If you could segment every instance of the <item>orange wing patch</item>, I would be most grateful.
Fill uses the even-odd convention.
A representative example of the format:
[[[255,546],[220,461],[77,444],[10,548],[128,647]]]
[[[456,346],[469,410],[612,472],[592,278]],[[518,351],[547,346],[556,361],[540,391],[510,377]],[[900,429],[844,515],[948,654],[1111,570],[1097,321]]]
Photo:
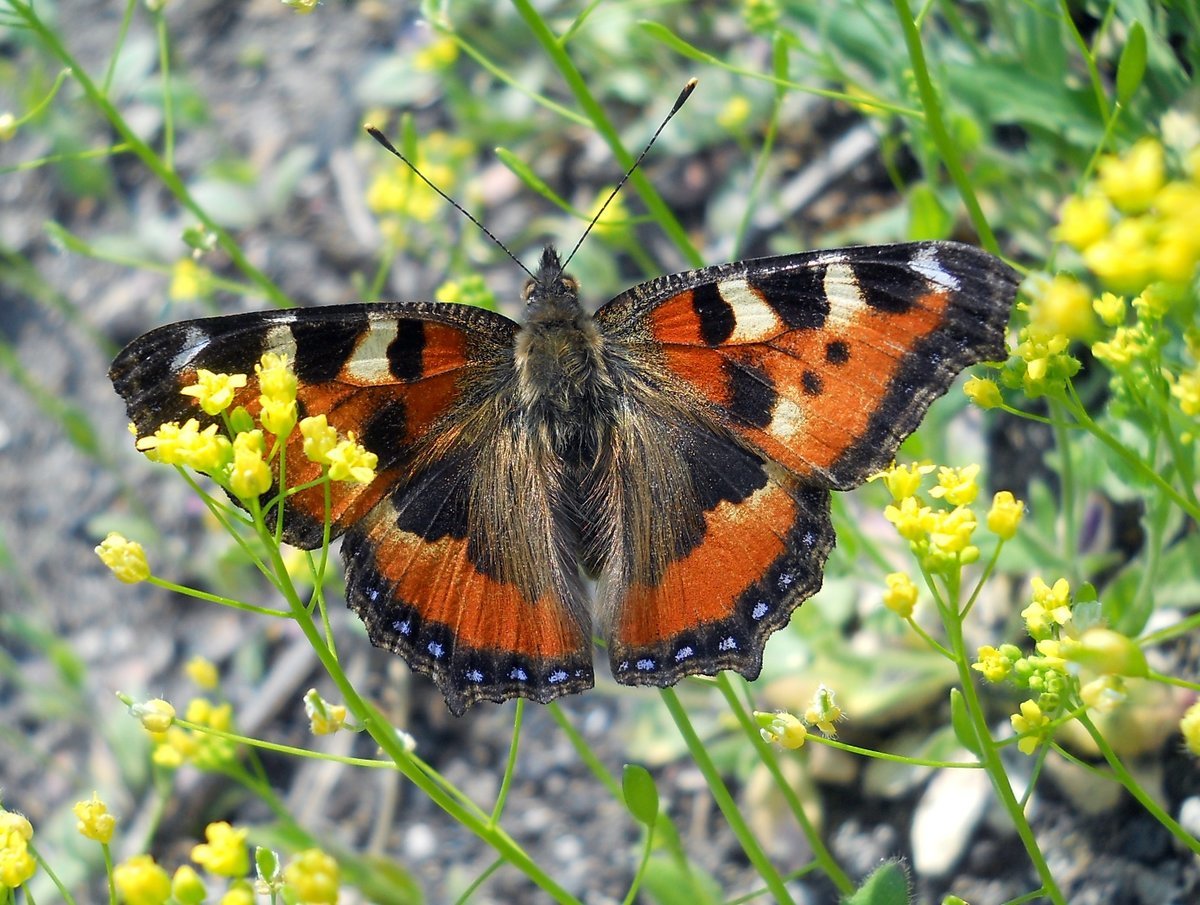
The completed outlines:
[[[766,638],[789,620],[792,610],[820,588],[824,561],[834,542],[827,490],[799,484],[769,465],[770,482],[741,502],[724,501],[705,514],[705,533],[701,543],[685,557],[669,565],[662,581],[654,586],[633,584],[619,610],[609,643],[613,675],[624,684],[672,685],[684,676],[734,669],[751,679],[758,677]]]
[[[452,712],[459,716],[478,700],[500,701],[519,695],[544,703],[556,697],[591,687],[593,680],[589,633],[575,621],[565,603],[548,594],[537,600],[526,599],[515,585],[499,582],[483,572],[471,558],[469,541],[457,531],[433,537],[446,528],[459,527],[465,536],[466,527],[439,511],[433,518],[444,521],[441,528],[426,527],[425,535],[397,527],[397,510],[392,502],[384,502],[348,534],[342,547],[347,569],[347,600],[364,622],[372,643],[403,655],[413,669],[432,678],[443,693]]]

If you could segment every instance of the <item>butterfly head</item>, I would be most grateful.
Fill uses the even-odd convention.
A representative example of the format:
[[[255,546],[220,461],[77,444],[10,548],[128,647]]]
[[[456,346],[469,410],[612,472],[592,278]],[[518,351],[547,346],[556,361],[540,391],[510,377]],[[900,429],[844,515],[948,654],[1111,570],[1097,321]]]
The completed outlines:
[[[581,311],[579,299],[579,283],[575,278],[564,273],[561,260],[554,246],[545,246],[536,274],[524,286],[522,297],[527,304],[526,317],[527,322],[546,323],[573,321]]]

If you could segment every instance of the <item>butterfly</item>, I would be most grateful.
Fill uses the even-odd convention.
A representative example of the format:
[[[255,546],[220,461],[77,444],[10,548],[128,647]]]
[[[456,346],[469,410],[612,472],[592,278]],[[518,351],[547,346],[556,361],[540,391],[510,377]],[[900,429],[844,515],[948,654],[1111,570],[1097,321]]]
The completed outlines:
[[[921,242],[818,251],[743,261],[664,276],[636,285],[590,314],[552,246],[523,290],[524,324],[482,308],[431,302],[358,304],[232,315],[165,325],[134,340],[116,359],[109,374],[140,436],[171,420],[213,423],[181,389],[196,382],[197,369],[250,375],[245,398],[257,396],[253,365],[267,351],[287,356],[295,368],[300,416],[321,414],[378,456],[377,476],[367,485],[334,484],[331,536],[341,536],[348,605],[363,619],[370,639],[434,681],[456,716],[478,702],[524,697],[540,703],[593,686],[593,637],[603,637],[617,683],[667,687],[688,676],[731,670],[757,678],[766,641],[819,586],[833,540],[829,491],[851,489],[890,463],[898,447],[965,366],[1001,358],[1018,276],[1004,262],[974,247],[951,242]],[[282,537],[303,549],[322,544],[325,497],[319,486],[287,498]],[[295,431],[286,442],[289,487],[319,476]]]

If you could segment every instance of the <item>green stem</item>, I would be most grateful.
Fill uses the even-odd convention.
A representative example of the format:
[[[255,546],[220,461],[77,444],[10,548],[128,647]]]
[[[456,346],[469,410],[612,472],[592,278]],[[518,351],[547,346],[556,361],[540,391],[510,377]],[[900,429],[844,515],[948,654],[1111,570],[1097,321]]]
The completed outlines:
[[[1059,405],[1053,399],[1050,403],[1052,415],[1053,431],[1060,461],[1059,466],[1062,501],[1063,523],[1062,554],[1063,560],[1072,566],[1071,582],[1076,585],[1079,580],[1078,536],[1075,480],[1070,432],[1066,428],[1058,414]]]
[[[590,90],[587,81],[575,66],[569,55],[537,11],[531,0],[513,0],[513,4],[540,44],[543,50],[559,70],[591,124],[606,141],[620,165],[627,171],[634,165],[634,158],[625,148],[615,128]],[[691,242],[684,228],[640,169],[632,171],[629,181],[665,233],[669,236],[693,267],[701,267],[705,261]]]
[[[907,0],[893,0],[904,36],[925,115],[926,125],[946,168],[962,199],[974,227],[984,248],[996,255],[1000,254],[999,245],[985,217],[959,156],[958,151],[944,123],[941,106],[928,69],[917,24],[914,20]]]
[[[360,696],[327,646],[309,612],[286,577],[286,569],[278,547],[268,546],[268,553],[293,616],[348,706],[361,724],[404,776],[450,816],[495,849],[499,855],[527,876],[555,901],[567,905],[578,905],[579,901],[545,872],[503,829],[481,816],[436,782],[416,765],[391,726],[377,710]]]
[[[1087,731],[1106,760],[1118,780],[1134,798],[1178,840],[1196,854],[1200,854],[1200,842],[1167,814],[1162,808],[1137,782],[1129,772],[1109,744],[1084,711],[1076,717]]]
[[[974,727],[978,742],[978,753],[996,794],[1017,832],[1042,882],[1044,892],[1055,905],[1067,905],[1047,864],[1021,806],[1015,796],[1005,768],[988,727],[984,709],[972,677],[966,654],[961,622],[952,613],[953,607],[944,608],[947,635],[952,648],[956,653],[955,663],[967,711]]]
[[[771,775],[777,789],[783,797],[813,851],[813,857],[843,895],[853,891],[855,885],[825,845],[818,830],[809,819],[800,800],[791,784],[782,773],[774,750],[762,737],[753,717],[738,698],[727,672],[720,672],[717,677],[717,684],[742,728],[745,735],[753,745],[760,760]]]
[[[525,699],[518,699],[516,704],[512,737],[505,769],[497,798],[490,819],[491,824],[496,825],[500,821],[511,785],[517,759],[525,703]]]
[[[281,307],[293,307],[292,301],[273,281],[251,263],[231,236],[209,216],[207,212],[197,203],[181,179],[164,162],[130,127],[121,115],[53,31],[46,27],[26,0],[9,0],[11,6],[50,52],[72,71],[88,100],[105,118],[143,163],[202,225],[216,236],[218,243],[242,273],[255,284],[271,303]]]
[[[705,778],[713,797],[748,858],[769,889],[775,902],[795,904],[782,878],[763,850],[744,819],[712,760],[704,744],[698,736],[674,690],[670,688],[661,688],[660,693],[697,766]]]

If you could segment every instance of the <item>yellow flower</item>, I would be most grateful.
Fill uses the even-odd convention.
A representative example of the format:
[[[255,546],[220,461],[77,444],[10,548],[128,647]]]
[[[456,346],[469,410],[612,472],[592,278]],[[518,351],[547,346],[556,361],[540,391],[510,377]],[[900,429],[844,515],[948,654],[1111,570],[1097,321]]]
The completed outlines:
[[[119,580],[125,583],[136,583],[147,580],[152,574],[147,561],[143,547],[138,543],[127,539],[117,532],[110,532],[94,551]]]
[[[973,511],[962,505],[949,512],[937,512],[933,514],[932,522],[929,528],[929,539],[931,547],[942,554],[964,554],[970,549],[970,541],[977,524],[976,516]]]
[[[901,537],[911,542],[918,541],[924,539],[932,522],[933,514],[929,507],[920,505],[915,497],[909,496],[900,501],[900,506],[890,505],[886,507],[884,512],[885,518],[895,526],[898,533]]]
[[[259,419],[264,428],[277,437],[286,437],[295,425],[298,414],[296,401],[282,401],[263,397]]]
[[[303,452],[310,461],[323,465],[330,465],[329,453],[337,446],[337,432],[332,426],[328,425],[326,415],[321,415],[307,417],[300,421],[299,427],[303,438]]]
[[[1117,208],[1125,213],[1140,213],[1151,205],[1165,178],[1165,160],[1163,145],[1155,138],[1147,137],[1140,140],[1122,157],[1104,156],[1098,164],[1098,182],[1101,189]]]
[[[1071,618],[1070,601],[1070,590],[1068,582],[1062,578],[1058,579],[1052,588],[1040,578],[1035,576],[1031,582],[1033,590],[1033,602],[1021,614],[1025,620],[1029,634],[1036,639],[1047,637],[1053,625],[1065,625]]]
[[[1097,342],[1092,345],[1093,356],[1115,368],[1126,366],[1147,354],[1151,347],[1151,341],[1142,322],[1134,325],[1117,327],[1111,339],[1106,342]]]
[[[315,11],[321,0],[280,0],[284,5],[290,7],[299,15],[308,15]]]
[[[399,214],[420,222],[430,222],[443,210],[445,203],[435,191],[416,177],[402,163],[388,167],[375,178],[367,192],[367,205],[373,211],[380,214]],[[419,154],[415,162],[430,181],[446,192],[452,191],[455,181],[454,169],[445,163],[426,159],[425,155]]]
[[[115,826],[116,818],[107,811],[106,804],[98,798],[97,793],[93,792],[92,800],[88,801],[80,801],[75,804],[73,810],[77,820],[77,831],[86,838],[106,845],[111,841]]]
[[[836,737],[837,731],[834,724],[844,718],[843,710],[835,704],[833,691],[822,683],[818,687],[814,694],[812,701],[806,710],[804,716],[805,721],[811,725],[816,725],[821,732],[830,737]]]
[[[768,713],[755,711],[754,716],[759,725],[760,736],[768,743],[774,743],[786,748],[794,750],[803,746],[807,738],[808,730],[802,721],[792,714],[786,712]]]
[[[273,475],[263,456],[265,442],[262,430],[253,430],[240,433],[233,440],[233,463],[229,478],[229,485],[234,494],[243,499],[251,499],[256,498],[270,490],[273,480]]]
[[[464,304],[496,311],[497,307],[495,296],[483,278],[475,273],[466,276],[460,281],[448,281],[442,284],[435,292],[435,300],[442,302]]]
[[[234,883],[220,898],[218,905],[255,905],[256,901],[253,887],[245,880]]]
[[[1026,755],[1032,754],[1041,742],[1040,732],[1050,721],[1049,717],[1043,713],[1037,703],[1031,700],[1026,700],[1020,706],[1020,713],[1012,715],[1010,721],[1016,733],[1022,737],[1018,743],[1019,750]]]
[[[979,464],[971,464],[961,468],[941,467],[938,474],[938,486],[931,489],[930,495],[936,498],[943,498],[953,506],[966,506],[975,500],[979,489],[975,479],[980,470]]]
[[[1177,378],[1167,375],[1171,386],[1171,394],[1178,402],[1181,412],[1190,417],[1200,416],[1200,365],[1192,370],[1184,373]]]
[[[912,463],[906,466],[894,463],[889,468],[870,476],[867,481],[883,480],[885,486],[896,502],[902,502],[916,494],[920,487],[923,476],[933,471],[935,466],[931,464]]]
[[[303,699],[305,711],[310,723],[310,731],[315,735],[327,735],[335,733],[344,727],[347,716],[347,709],[345,705],[334,705],[324,700],[315,689],[309,689]]]
[[[125,905],[163,905],[171,895],[171,881],[166,871],[148,854],[140,854],[132,857],[117,866],[113,872],[113,880],[120,898]]]
[[[1194,755],[1200,758],[1200,702],[1191,704],[1180,721],[1180,728],[1187,748]]]
[[[1106,238],[1093,244],[1083,252],[1084,262],[1105,284],[1119,291],[1135,293],[1141,291],[1154,276],[1155,264],[1154,226],[1147,217],[1130,217],[1120,220]]]
[[[336,481],[351,481],[364,484],[370,483],[375,477],[375,468],[378,463],[377,456],[357,443],[352,432],[346,440],[339,442],[335,448],[329,452],[328,457],[330,464],[329,477]]]
[[[431,72],[447,68],[454,63],[458,55],[458,44],[450,37],[440,37],[417,51],[413,58],[413,67],[419,71]]]
[[[1107,234],[1110,223],[1111,207],[1103,195],[1093,193],[1082,196],[1074,196],[1066,200],[1060,209],[1060,222],[1055,231],[1055,238],[1081,251],[1103,238]]]
[[[232,457],[232,446],[228,438],[217,433],[218,425],[212,424],[200,431],[197,419],[189,419],[182,426],[174,422],[161,425],[151,436],[140,438],[136,445],[137,449],[147,453],[152,460],[171,465],[179,465],[208,473],[216,472],[226,465]]]
[[[1015,535],[1018,527],[1023,517],[1025,505],[1023,501],[1018,501],[1010,491],[999,491],[994,496],[992,506],[987,515],[986,522],[988,529],[994,533],[1003,540],[1011,540]]]
[[[214,282],[212,273],[189,257],[178,259],[173,267],[168,294],[172,300],[183,301],[207,297],[212,291]]]
[[[885,577],[887,588],[883,595],[883,602],[886,607],[904,619],[910,618],[918,598],[918,588],[907,574],[899,572],[892,572]]]
[[[32,839],[33,829],[27,818],[17,813],[0,809],[0,891],[17,888],[29,880],[36,871],[37,863],[29,849],[29,843]]]
[[[6,142],[15,137],[18,124],[15,116],[12,112],[6,111],[0,115],[0,142]]]
[[[314,848],[300,852],[285,868],[283,872],[284,881],[295,893],[298,899],[308,905],[336,905],[338,898],[339,868],[334,858],[319,849]]]
[[[964,383],[963,390],[965,395],[979,407],[986,410],[1002,405],[1004,401],[997,385],[994,380],[979,378],[973,376]]]
[[[1123,323],[1126,315],[1126,306],[1124,298],[1109,292],[1104,292],[1099,299],[1094,299],[1092,303],[1093,309],[1096,313],[1107,326],[1114,327]]]
[[[202,905],[207,895],[207,890],[199,874],[189,865],[182,865],[176,870],[171,883],[171,896],[181,905]]]
[[[610,241],[628,232],[630,225],[630,213],[625,200],[626,196],[619,194],[608,201],[614,186],[603,186],[595,196],[591,205],[584,217],[589,222],[599,215],[592,230]]]
[[[218,668],[210,660],[196,654],[185,666],[185,672],[191,681],[201,688],[208,690],[216,688],[219,680]]]
[[[196,845],[191,851],[191,859],[212,874],[234,878],[246,875],[250,865],[246,841],[248,828],[234,829],[227,821],[209,823],[205,830],[207,842]]]
[[[1030,320],[1047,333],[1065,335],[1069,340],[1088,337],[1095,329],[1091,290],[1074,278],[1063,274],[1058,274],[1048,281],[1039,280],[1031,287],[1035,298],[1030,310]]]
[[[197,369],[197,383],[183,388],[181,394],[195,398],[203,411],[210,416],[216,416],[227,408],[232,402],[237,390],[246,386],[247,376],[243,374],[230,374],[216,373],[203,369]]]
[[[752,107],[746,95],[736,94],[729,97],[717,115],[717,123],[723,128],[732,132],[739,133],[743,131],[752,111]]]
[[[160,734],[166,732],[172,725],[176,717],[175,708],[168,702],[162,699],[153,699],[144,703],[138,703],[131,706],[130,711],[135,718],[139,719],[145,729],[151,733]]]
[[[260,392],[263,397],[284,402],[295,401],[298,383],[286,354],[267,353],[263,354],[259,363],[255,366]]]
[[[972,668],[982,673],[987,680],[994,683],[998,683],[1008,676],[1012,668],[1012,660],[1001,651],[991,646],[979,646],[976,663],[972,664]]]

